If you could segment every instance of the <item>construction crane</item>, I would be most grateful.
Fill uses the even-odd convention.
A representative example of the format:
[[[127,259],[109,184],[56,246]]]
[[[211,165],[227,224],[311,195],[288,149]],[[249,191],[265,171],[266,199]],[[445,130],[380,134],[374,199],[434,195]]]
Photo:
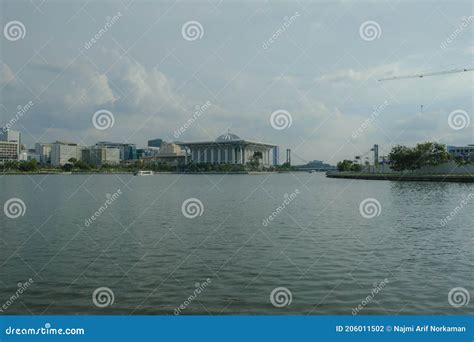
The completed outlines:
[[[425,77],[441,75],[446,74],[456,73],[473,71],[474,69],[474,68],[463,68],[459,69],[453,69],[441,71],[426,73],[415,74],[409,75],[404,75],[385,78],[383,78],[378,80],[379,82],[384,81],[395,80],[413,78],[421,78]]]

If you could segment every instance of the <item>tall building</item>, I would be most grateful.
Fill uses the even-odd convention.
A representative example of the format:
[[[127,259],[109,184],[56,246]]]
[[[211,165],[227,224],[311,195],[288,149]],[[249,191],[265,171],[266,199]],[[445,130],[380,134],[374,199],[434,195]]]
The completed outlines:
[[[170,155],[174,156],[183,155],[182,152],[181,148],[179,145],[172,143],[164,143],[164,141],[161,145],[160,150],[158,155]]]
[[[118,148],[120,151],[120,160],[133,160],[137,159],[137,149],[135,144],[127,143],[118,143],[102,141],[95,144],[96,147],[114,148]]]
[[[235,164],[244,165],[257,157],[260,161],[261,165],[266,166],[274,165],[275,159],[272,151],[277,147],[276,145],[246,140],[242,139],[235,134],[227,133],[220,136],[214,141],[192,142],[187,143],[183,142],[177,143],[188,151],[187,152],[191,157],[192,161],[196,163],[227,164]]]
[[[20,152],[19,160],[22,161],[30,161],[35,160],[39,163],[41,161],[40,156],[36,151],[35,149],[27,149],[29,150],[24,150]]]
[[[0,142],[2,142],[2,147],[0,153],[2,153],[0,159],[5,160],[19,160],[20,155],[21,143],[21,133],[18,131],[14,131],[3,127],[0,131]],[[14,154],[11,150],[15,149]]]
[[[163,142],[163,140],[158,138],[159,139],[156,139],[148,140],[148,147],[155,147],[160,148]]]
[[[94,146],[89,148],[84,148],[82,151],[82,160],[87,163],[97,166],[101,166],[105,164],[120,164],[120,148],[114,148],[100,147]]]
[[[75,143],[72,143],[56,141],[56,142],[52,144],[51,151],[51,165],[56,166],[61,166],[69,162],[71,158],[81,159],[80,152],[82,148]]]
[[[35,146],[36,153],[40,156],[40,163],[45,164],[50,164],[51,162],[51,154],[52,144],[40,143],[36,143]]]
[[[2,163],[6,161],[18,161],[19,159],[19,147],[17,142],[1,141],[0,139],[0,163]]]
[[[9,130],[11,129],[2,128],[0,131],[0,141],[4,141],[17,142],[20,146],[21,144],[21,132],[17,131]]]

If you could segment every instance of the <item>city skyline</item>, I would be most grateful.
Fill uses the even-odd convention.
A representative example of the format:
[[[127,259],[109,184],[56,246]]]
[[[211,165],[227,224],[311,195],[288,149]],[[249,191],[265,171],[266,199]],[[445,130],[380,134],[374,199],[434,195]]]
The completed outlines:
[[[289,148],[306,160],[318,159],[332,162],[353,157],[376,143],[383,147],[435,140],[451,145],[467,145],[474,140],[471,90],[472,73],[460,73],[428,78],[378,82],[382,77],[471,66],[473,46],[469,30],[473,23],[470,2],[461,0],[457,6],[427,3],[391,5],[372,3],[370,15],[352,0],[338,3],[282,4],[250,3],[242,7],[231,4],[201,4],[197,5],[132,3],[129,7],[119,3],[91,3],[86,6],[54,4],[35,7],[32,3],[3,3],[3,25],[18,19],[25,27],[23,39],[13,40],[2,38],[1,79],[1,125],[14,120],[19,107],[33,103],[14,123],[12,129],[23,131],[24,142],[31,147],[36,141],[71,140],[88,146],[98,141],[132,142],[144,147],[148,139],[160,137],[167,141],[195,141],[213,139],[229,129],[250,140],[274,142],[283,148]],[[455,130],[448,125],[449,115],[456,110],[466,112],[471,123],[463,129]],[[107,111],[113,114],[113,125],[103,131],[93,126],[93,115],[99,111]],[[289,113],[290,120],[284,130],[271,125],[272,114],[279,111]],[[363,24],[375,21],[376,37],[364,37]],[[184,23],[197,22],[198,37],[187,37]],[[416,32],[418,25],[430,25],[430,32]],[[40,25],[47,18],[49,26]],[[189,127],[181,131],[191,119]]]

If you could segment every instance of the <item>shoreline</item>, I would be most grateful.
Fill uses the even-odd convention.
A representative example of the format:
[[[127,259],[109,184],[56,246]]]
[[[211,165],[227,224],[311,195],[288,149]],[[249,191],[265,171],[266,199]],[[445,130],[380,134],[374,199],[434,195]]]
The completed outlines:
[[[474,174],[403,174],[399,173],[391,174],[372,174],[362,173],[340,172],[327,172],[325,176],[329,178],[350,179],[375,180],[396,181],[442,182],[453,182],[474,183]]]
[[[134,175],[135,171],[120,171],[98,172],[61,172],[47,171],[41,172],[4,172],[0,173],[0,175],[11,175],[9,176],[18,175],[114,175],[121,174]],[[284,173],[290,173],[290,171],[240,171],[218,172],[209,171],[203,172],[187,172],[165,171],[153,171],[153,175],[168,174],[180,174],[197,175],[204,174],[208,175],[217,174],[221,175],[230,174],[253,175],[275,174]]]

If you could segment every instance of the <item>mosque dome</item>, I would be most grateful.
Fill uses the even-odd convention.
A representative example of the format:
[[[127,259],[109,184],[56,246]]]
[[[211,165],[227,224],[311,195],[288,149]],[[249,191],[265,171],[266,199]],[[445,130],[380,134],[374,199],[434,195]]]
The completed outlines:
[[[239,140],[243,140],[238,136],[229,132],[228,132],[224,134],[223,134],[218,137],[217,137],[216,141],[219,142],[228,141]]]

